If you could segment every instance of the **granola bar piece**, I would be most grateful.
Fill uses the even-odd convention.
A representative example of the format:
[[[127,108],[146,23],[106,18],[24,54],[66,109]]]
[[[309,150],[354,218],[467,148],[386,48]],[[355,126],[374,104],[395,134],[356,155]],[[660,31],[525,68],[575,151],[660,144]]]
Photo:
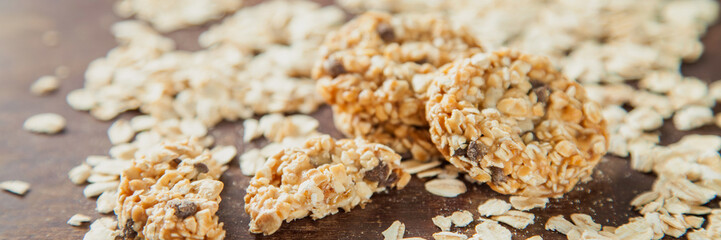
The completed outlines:
[[[286,149],[269,158],[263,167],[257,172],[246,191],[245,202],[245,210],[250,216],[250,231],[254,233],[272,234],[278,229],[283,221],[289,222],[309,215],[315,220],[338,212],[340,207],[346,212],[358,205],[363,206],[368,203],[373,193],[381,192],[394,187],[401,189],[410,181],[410,175],[400,168],[400,156],[384,145],[371,143],[361,139],[334,140],[328,134],[308,139],[303,147]]]
[[[447,160],[457,167],[466,171],[475,180],[488,183],[496,192],[529,196],[557,196],[571,190],[579,180],[588,178],[608,147],[606,123],[601,114],[599,105],[588,98],[583,87],[577,83],[566,78],[552,66],[547,58],[525,54],[512,50],[500,50],[492,53],[481,53],[443,67],[428,89],[427,116],[433,141]]]
[[[322,57],[313,69],[313,78],[318,80],[317,87],[322,96],[333,108],[335,123],[339,130],[350,136],[361,137],[390,146],[395,150],[402,153],[410,153],[416,160],[425,160],[439,154],[431,142],[427,130],[428,123],[425,119],[424,112],[425,93],[432,74],[439,67],[456,59],[470,56],[484,49],[462,28],[453,28],[447,20],[435,14],[412,14],[392,16],[384,13],[370,12],[360,16],[346,24],[339,30],[328,35],[320,51]]]
[[[227,167],[223,166],[213,159],[211,154],[194,138],[187,140],[165,143],[150,153],[132,161],[132,166],[122,172],[115,211],[121,230],[121,238],[126,239],[224,239],[225,231],[216,214],[221,200],[219,195],[223,187],[223,183],[217,180]]]

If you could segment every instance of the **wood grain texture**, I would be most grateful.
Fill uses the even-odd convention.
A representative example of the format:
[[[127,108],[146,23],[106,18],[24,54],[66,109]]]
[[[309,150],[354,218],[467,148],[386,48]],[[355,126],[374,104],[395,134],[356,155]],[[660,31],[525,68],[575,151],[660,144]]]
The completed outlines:
[[[22,180],[32,183],[31,191],[23,198],[4,192],[0,194],[0,239],[81,239],[88,227],[71,227],[65,223],[74,213],[82,213],[97,218],[103,216],[94,212],[95,201],[82,196],[83,187],[72,184],[67,177],[68,170],[80,163],[90,154],[107,154],[110,144],[105,133],[111,123],[96,120],[86,113],[73,111],[65,102],[65,96],[70,90],[82,87],[84,70],[89,62],[103,55],[116,44],[109,31],[111,24],[119,20],[111,11],[112,0],[84,0],[42,1],[38,0],[2,0],[0,4],[0,180]],[[439,214],[449,214],[457,210],[470,210],[476,214],[477,205],[490,198],[508,199],[483,186],[468,185],[470,191],[456,198],[443,198],[429,194],[423,188],[423,180],[414,178],[406,189],[378,195],[364,209],[356,208],[349,213],[341,213],[316,221],[304,219],[284,224],[278,232],[271,236],[252,235],[247,232],[249,219],[243,210],[243,195],[250,178],[241,174],[237,160],[233,160],[230,169],[220,178],[225,184],[219,213],[227,231],[228,239],[376,239],[395,219],[406,223],[406,236],[431,238],[431,234],[439,230],[431,223],[431,218]],[[599,165],[592,182],[582,185],[562,199],[553,199],[547,209],[531,211],[537,215],[536,223],[523,231],[513,231],[517,240],[538,234],[547,239],[561,239],[561,235],[543,230],[543,226],[548,218],[555,215],[579,212],[591,214],[596,221],[604,225],[617,225],[625,223],[628,217],[638,215],[629,207],[629,202],[636,194],[649,189],[655,177],[630,170],[625,159],[609,157]],[[706,81],[721,79],[721,25],[714,25],[703,40],[707,50],[697,63],[685,65],[682,70],[686,75],[696,76]],[[44,112],[54,112],[66,117],[69,125],[62,134],[50,136],[29,133],[20,128],[27,117]],[[40,76],[52,73],[60,65],[68,66],[71,71],[70,78],[62,80],[60,90],[43,98],[29,94],[29,85]],[[219,144],[235,144],[241,151],[254,146],[242,146],[242,124],[224,122],[211,131]],[[177,41],[180,49],[197,50],[196,36],[205,27],[195,27],[170,34]],[[324,107],[313,115],[322,121],[320,130],[336,137],[342,136],[333,128],[329,107]],[[678,132],[668,121],[661,129],[663,145],[674,142],[687,132]],[[57,30],[60,34],[59,46],[46,48],[41,41],[41,35],[48,30]],[[713,126],[706,126],[689,133],[720,134],[721,130]],[[137,113],[127,113],[120,117],[128,118]]]

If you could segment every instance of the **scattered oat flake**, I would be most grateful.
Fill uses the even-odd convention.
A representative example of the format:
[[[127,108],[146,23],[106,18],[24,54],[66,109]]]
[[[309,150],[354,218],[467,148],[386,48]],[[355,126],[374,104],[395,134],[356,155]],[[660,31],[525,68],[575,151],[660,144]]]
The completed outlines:
[[[42,95],[47,94],[54,91],[58,89],[60,82],[57,77],[53,76],[42,76],[33,83],[30,88],[31,93],[35,94],[36,95]]]
[[[80,226],[84,223],[86,222],[90,222],[92,219],[91,217],[86,215],[80,214],[76,214],[72,216],[71,217],[66,223],[72,226]]]
[[[130,123],[123,119],[119,119],[111,125],[107,132],[109,138],[111,143],[115,145],[123,143],[127,143],[135,136],[135,132],[132,128]]]
[[[440,215],[439,215],[432,218],[433,223],[443,231],[449,231],[451,227],[452,223],[451,217],[444,216]]]
[[[112,213],[116,205],[117,191],[111,190],[113,191],[106,191],[99,195],[96,201],[96,211],[100,213]]]
[[[566,234],[573,229],[577,228],[574,224],[567,220],[561,215],[558,215],[553,217],[549,218],[545,226],[546,231],[547,230],[556,231],[565,235]]]
[[[438,168],[434,168],[432,169],[426,170],[418,173],[415,175],[419,178],[424,178],[433,177],[438,175],[444,171],[443,169]]]
[[[473,214],[466,210],[462,210],[464,211],[457,211],[451,214],[451,220],[456,227],[464,227],[471,223],[473,220]]]
[[[249,142],[261,136],[262,136],[263,132],[260,130],[259,125],[259,121],[255,119],[246,119],[243,123],[243,141],[245,142]]]
[[[586,214],[575,213],[570,216],[572,222],[577,226],[577,227],[594,231],[599,231],[602,229],[602,225],[600,224],[595,223],[591,216]]]
[[[57,133],[61,131],[65,128],[66,122],[65,118],[57,114],[51,113],[44,113],[32,116],[24,122],[23,127],[26,130],[37,133],[52,134]]]
[[[81,184],[85,183],[89,176],[91,175],[92,171],[92,167],[87,164],[81,164],[71,169],[68,174],[69,179],[75,184]]]
[[[621,240],[649,239],[653,239],[654,233],[650,225],[642,218],[631,218],[630,222],[618,227],[614,232],[617,237]]]
[[[393,222],[389,228],[382,232],[382,236],[383,235],[385,240],[396,240],[403,239],[403,237],[405,230],[405,225],[399,221],[398,222],[397,220]]]
[[[460,233],[449,232],[446,231],[442,232],[437,232],[432,235],[435,240],[464,240],[469,238],[465,235]]]
[[[261,154],[261,151],[257,149],[251,149],[246,152],[240,156],[240,167],[243,174],[247,176],[254,176],[256,171],[262,167],[266,160]]]
[[[479,212],[481,216],[492,216],[501,215],[505,213],[510,210],[512,204],[508,204],[506,201],[498,199],[490,199],[478,206],[478,212]]]
[[[475,226],[476,234],[472,235],[474,239],[493,240],[511,240],[512,236],[511,232],[506,228],[494,221],[485,221]]]
[[[525,240],[543,240],[543,238],[541,236],[537,235],[530,237]]]
[[[441,163],[440,161],[434,160],[429,162],[418,164],[411,167],[405,168],[403,169],[410,174],[414,174],[431,169],[436,167],[440,165]],[[404,161],[407,162],[409,161]]]
[[[461,181],[456,179],[435,179],[429,181],[425,183],[425,189],[429,192],[433,194],[438,196],[449,197],[455,197],[466,192],[466,188],[465,184]]]
[[[22,181],[14,180],[10,180],[12,181],[6,181],[0,182],[0,188],[10,192],[21,196],[26,194],[30,188],[30,184],[26,182]]]
[[[109,217],[106,217],[95,220],[90,226],[90,230],[84,236],[83,240],[109,240],[114,239],[121,233],[116,230],[117,226],[117,221],[113,218]]]
[[[517,229],[524,229],[530,224],[534,223],[535,216],[531,213],[514,210],[510,210],[503,214],[504,215],[493,216],[492,219],[506,224]]]
[[[99,195],[106,191],[108,191],[116,189],[119,183],[118,181],[114,181],[110,182],[104,182],[94,183],[87,185],[83,191],[84,196],[88,198],[94,197]]]
[[[544,209],[549,200],[548,198],[533,197],[515,196],[511,196],[509,200],[514,209],[525,211],[535,208],[539,207]]]
[[[212,158],[222,165],[224,165],[228,163],[235,157],[237,153],[237,149],[233,146],[216,146],[211,150]]]
[[[87,111],[93,109],[96,105],[96,100],[93,94],[89,90],[83,89],[77,89],[70,92],[66,97],[66,102],[74,109],[80,111]]]

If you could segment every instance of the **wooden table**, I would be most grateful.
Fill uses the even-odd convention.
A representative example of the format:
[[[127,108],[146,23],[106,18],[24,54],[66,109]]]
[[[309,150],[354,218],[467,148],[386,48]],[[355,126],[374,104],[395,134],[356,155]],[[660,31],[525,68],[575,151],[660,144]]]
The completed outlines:
[[[111,13],[112,1],[67,0],[63,1],[3,0],[0,4],[0,180],[22,180],[33,184],[30,191],[24,198],[6,192],[0,193],[0,239],[81,239],[88,227],[71,227],[65,223],[73,214],[82,213],[97,218],[103,216],[94,211],[95,201],[82,196],[83,187],[72,184],[67,177],[68,170],[82,162],[89,154],[106,154],[111,145],[105,133],[110,123],[96,120],[86,113],[72,110],[65,102],[66,93],[82,86],[84,70],[89,62],[103,55],[116,44],[109,31],[110,25],[120,19]],[[278,232],[268,237],[248,234],[249,217],[243,211],[244,190],[250,178],[242,175],[236,159],[221,179],[225,184],[219,214],[227,232],[227,239],[248,239],[257,238],[280,239],[300,238],[307,239],[379,239],[382,232],[395,220],[406,223],[406,237],[420,236],[431,239],[431,234],[438,231],[430,219],[439,214],[449,214],[457,210],[475,210],[478,204],[490,198],[508,198],[491,191],[488,187],[468,184],[469,191],[457,198],[444,198],[429,194],[423,188],[423,180],[414,178],[406,189],[374,195],[373,201],[363,209],[355,208],[351,213],[341,213],[316,221],[307,218],[284,224]],[[543,230],[543,226],[549,217],[560,214],[587,213],[604,225],[621,225],[630,217],[638,215],[629,206],[630,200],[637,194],[650,188],[655,176],[634,172],[628,167],[627,160],[609,156],[599,166],[593,181],[582,185],[562,199],[553,199],[547,209],[531,211],[536,214],[536,224],[520,231],[514,230],[515,240],[539,234],[546,239],[561,239],[561,235]],[[682,70],[686,75],[695,76],[707,81],[721,78],[721,25],[714,25],[703,40],[706,47],[705,55],[696,63],[685,65]],[[50,136],[29,133],[20,128],[27,117],[44,112],[54,112],[67,117],[68,126],[62,134]],[[29,94],[29,85],[40,76],[51,74],[60,65],[68,66],[71,71],[70,77],[63,80],[59,91],[43,98]],[[242,124],[223,122],[211,131],[220,144],[235,144],[242,152]],[[196,36],[204,28],[198,27],[170,34],[182,49],[197,49]],[[332,125],[331,114],[326,106],[313,115],[321,120],[321,131],[340,137]],[[675,142],[685,133],[677,132],[668,120],[661,130],[664,144]],[[57,30],[60,34],[59,46],[54,47],[42,45],[41,36],[47,30]],[[712,125],[692,131],[690,133],[719,134],[721,130]],[[469,234],[473,232],[471,227],[462,231]],[[137,113],[128,113],[121,116],[127,118]]]

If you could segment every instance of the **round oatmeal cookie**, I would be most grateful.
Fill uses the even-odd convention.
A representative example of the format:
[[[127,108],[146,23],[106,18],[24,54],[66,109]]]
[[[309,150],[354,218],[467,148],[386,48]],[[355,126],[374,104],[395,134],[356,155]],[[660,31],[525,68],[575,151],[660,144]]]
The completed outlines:
[[[500,50],[495,52],[477,54],[470,58],[457,61],[442,68],[427,90],[429,99],[426,105],[426,117],[429,122],[431,138],[442,154],[455,166],[466,171],[475,180],[488,183],[492,189],[500,193],[533,196],[558,196],[571,190],[578,181],[590,178],[592,171],[606,152],[608,145],[606,123],[601,114],[599,105],[588,98],[583,87],[577,83],[565,77],[544,57],[523,54],[513,50]]]
[[[258,170],[246,190],[245,201],[245,210],[250,216],[250,232],[255,233],[271,234],[279,229],[283,221],[289,222],[309,215],[315,220],[338,212],[340,208],[347,212],[358,205],[363,206],[369,202],[372,195],[393,188],[401,189],[406,186],[411,176],[400,168],[401,157],[388,147],[380,144],[370,143],[361,139],[334,140],[328,134],[311,138],[300,148],[284,149],[268,159],[264,166]]]
[[[467,57],[484,50],[479,43],[462,28],[453,28],[449,22],[440,16],[432,14],[418,14],[392,15],[375,12],[368,12],[351,21],[335,32],[329,33],[320,51],[322,56],[313,69],[313,78],[318,80],[317,87],[322,96],[333,108],[337,128],[347,135],[361,137],[391,146],[398,152],[411,154],[415,159],[422,160],[439,155],[428,137],[424,108],[426,89],[431,79],[431,75],[439,67],[456,59]]]

